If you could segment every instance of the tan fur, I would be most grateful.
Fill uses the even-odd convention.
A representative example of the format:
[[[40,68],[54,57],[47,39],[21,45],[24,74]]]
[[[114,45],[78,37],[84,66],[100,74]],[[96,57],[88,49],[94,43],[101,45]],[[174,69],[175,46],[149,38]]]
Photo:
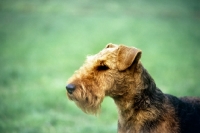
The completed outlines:
[[[105,96],[109,96],[113,98],[117,106],[118,110],[119,117],[118,122],[118,133],[145,133],[149,132],[154,133],[178,133],[179,129],[177,121],[175,115],[175,110],[169,102],[168,98],[158,90],[156,88],[152,90],[161,98],[162,104],[158,103],[161,102],[155,98],[155,103],[150,103],[154,101],[142,94],[150,88],[151,88],[151,82],[154,83],[150,76],[143,67],[139,60],[141,56],[141,50],[133,47],[129,47],[122,45],[108,44],[104,49],[97,54],[92,56],[88,56],[87,59],[81,68],[75,72],[73,76],[69,79],[67,83],[70,84],[75,85],[75,90],[71,93],[67,93],[68,98],[74,101],[84,112],[94,114],[98,114],[100,109],[101,104]],[[140,100],[143,100],[144,105],[140,105]],[[147,125],[149,121],[150,125]]]

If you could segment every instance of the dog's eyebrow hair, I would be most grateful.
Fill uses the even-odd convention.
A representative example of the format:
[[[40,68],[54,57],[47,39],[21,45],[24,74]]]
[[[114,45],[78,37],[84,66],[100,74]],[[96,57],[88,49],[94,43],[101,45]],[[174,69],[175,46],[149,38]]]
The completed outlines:
[[[188,133],[196,133],[200,131],[200,98],[188,97],[178,98],[168,94],[164,94],[156,85],[154,80],[143,66],[140,60],[142,51],[134,47],[129,47],[124,45],[108,44],[103,50],[93,56],[88,56],[86,61],[80,69],[76,71],[68,81],[66,88],[68,98],[76,103],[84,112],[92,114],[98,114],[100,111],[101,104],[105,96],[109,96],[114,99],[118,109],[118,132],[121,133]],[[97,60],[102,60],[102,55],[104,60],[108,63],[97,68],[101,63]],[[109,67],[113,68],[108,70]]]

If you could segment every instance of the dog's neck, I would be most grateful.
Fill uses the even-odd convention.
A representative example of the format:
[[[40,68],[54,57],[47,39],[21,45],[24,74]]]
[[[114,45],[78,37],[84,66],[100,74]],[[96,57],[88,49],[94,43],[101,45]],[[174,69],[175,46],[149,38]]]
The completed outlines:
[[[148,124],[149,124],[159,118],[161,113],[160,113],[163,108],[164,96],[162,95],[164,95],[160,90],[156,88],[156,85],[154,81],[145,69],[144,69],[141,64],[140,78],[141,82],[137,85],[133,85],[138,87],[140,88],[134,88],[136,92],[137,93],[132,93],[131,91],[129,95],[128,92],[126,95],[119,97],[114,98],[114,100],[118,108],[119,119],[118,122],[118,128],[119,132],[132,132],[147,131],[151,129],[142,129],[142,127],[148,127],[143,125]]]

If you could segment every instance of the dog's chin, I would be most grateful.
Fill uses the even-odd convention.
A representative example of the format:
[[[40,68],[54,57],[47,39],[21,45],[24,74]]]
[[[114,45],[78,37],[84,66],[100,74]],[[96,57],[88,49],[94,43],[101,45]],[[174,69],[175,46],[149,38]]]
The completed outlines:
[[[79,108],[84,112],[88,114],[92,114],[95,115],[99,114],[101,106],[102,100],[103,102],[104,95],[98,96],[95,95],[91,93],[87,93],[77,89],[71,93],[67,92],[67,96],[69,100],[74,101]]]
[[[74,96],[76,95],[70,94],[68,93],[67,95],[70,100],[75,102],[78,107],[84,112],[88,114],[97,115],[101,112],[100,111],[102,99],[97,99],[93,100],[89,99],[88,101],[88,99],[84,99],[79,97]]]
[[[98,105],[91,105],[88,103],[81,103],[77,101],[75,101],[76,105],[84,112],[88,114],[97,115],[101,112],[100,111],[101,105],[100,104]]]

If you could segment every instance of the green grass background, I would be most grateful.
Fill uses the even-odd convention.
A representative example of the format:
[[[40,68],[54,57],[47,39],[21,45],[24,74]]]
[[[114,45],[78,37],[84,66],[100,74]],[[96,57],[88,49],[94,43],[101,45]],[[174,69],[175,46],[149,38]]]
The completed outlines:
[[[200,2],[197,0],[159,0],[123,0],[84,0],[80,1],[70,0],[0,0],[0,133],[113,133],[117,132],[117,111],[114,102],[109,98],[105,98],[100,115],[98,117],[85,114],[72,102],[67,99],[65,88],[66,81],[73,73],[77,69],[81,66],[87,55],[94,54],[101,50],[108,43],[123,44],[139,48],[143,51],[142,60],[143,64],[156,81],[157,85],[163,92],[172,94],[178,96],[200,96],[200,38]]]

